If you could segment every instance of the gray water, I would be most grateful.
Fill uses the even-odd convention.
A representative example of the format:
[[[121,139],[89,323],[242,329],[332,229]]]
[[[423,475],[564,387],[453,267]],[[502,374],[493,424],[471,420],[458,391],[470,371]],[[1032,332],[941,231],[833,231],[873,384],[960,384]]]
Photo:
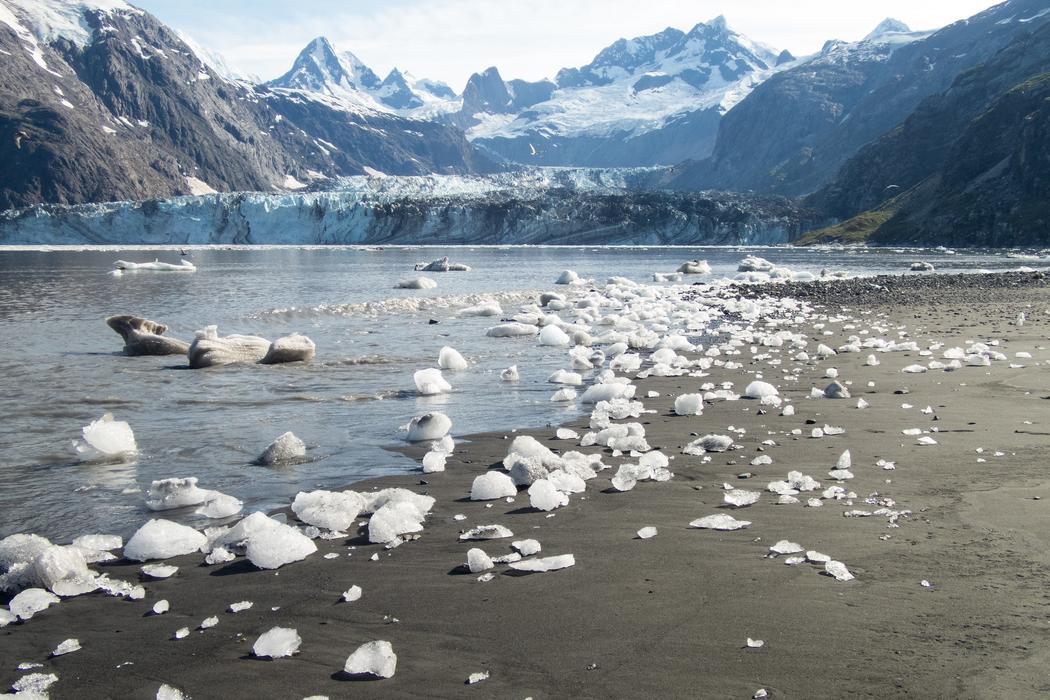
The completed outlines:
[[[613,274],[646,283],[654,272],[672,272],[684,259],[705,258],[714,266],[714,277],[732,276],[741,257],[752,252],[796,270],[836,269],[861,274],[904,271],[913,259],[930,260],[940,272],[1050,265],[989,254],[870,250],[699,248],[397,248],[393,249],[293,248],[190,249],[197,272],[108,275],[114,259],[179,261],[178,251],[80,250],[0,251],[0,415],[1,535],[34,531],[61,541],[85,532],[130,533],[150,516],[142,498],[152,479],[198,476],[201,485],[242,498],[247,511],[285,505],[298,490],[347,485],[364,477],[409,471],[417,464],[383,447],[401,443],[400,427],[416,415],[439,409],[453,418],[453,435],[556,424],[577,415],[577,408],[551,404],[547,375],[568,365],[564,350],[538,347],[534,340],[488,339],[483,333],[497,318],[456,318],[454,305],[406,313],[394,301],[367,311],[345,304],[547,289],[564,268],[601,282]],[[134,313],[169,325],[168,335],[189,340],[197,328],[218,323],[220,334],[247,333],[272,338],[298,330],[317,342],[317,358],[309,364],[186,369],[184,357],[123,357],[121,339],[103,323],[106,315]],[[119,465],[78,464],[71,447],[81,428],[107,411],[132,425],[141,453],[135,463]],[[448,343],[473,362],[469,371],[445,374],[456,390],[450,395],[426,398],[414,396],[413,371],[435,365],[439,348]],[[309,445],[310,462],[280,469],[255,466],[251,462],[274,437],[290,429]],[[428,274],[440,283],[435,290],[392,290],[396,280],[413,275],[412,264],[445,255],[475,268],[469,273]],[[523,379],[514,386],[499,382],[499,370],[518,363]],[[168,512],[163,516],[203,526],[191,510]],[[503,304],[507,316],[519,309],[521,301]]]

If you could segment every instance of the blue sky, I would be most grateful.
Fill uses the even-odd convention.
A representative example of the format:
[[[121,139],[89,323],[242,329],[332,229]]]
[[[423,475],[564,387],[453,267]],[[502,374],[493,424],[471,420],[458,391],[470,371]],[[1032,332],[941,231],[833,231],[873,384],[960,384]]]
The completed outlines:
[[[553,76],[560,67],[584,65],[602,48],[619,38],[654,33],[670,25],[684,30],[724,13],[733,28],[760,42],[801,55],[817,51],[826,39],[858,40],[888,15],[898,18],[916,29],[932,29],[969,16],[996,3],[988,0],[771,0],[432,0],[129,0],[206,46],[223,54],[232,65],[268,80],[286,71],[302,47],[315,36],[326,35],[339,49],[352,51],[382,76],[394,66],[418,76],[443,80],[459,91],[471,73],[496,64],[505,78],[539,79]]]

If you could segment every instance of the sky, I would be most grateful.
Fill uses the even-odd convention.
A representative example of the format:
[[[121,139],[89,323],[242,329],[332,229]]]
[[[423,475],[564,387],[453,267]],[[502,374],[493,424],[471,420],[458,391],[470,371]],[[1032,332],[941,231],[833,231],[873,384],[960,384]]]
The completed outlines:
[[[268,80],[287,72],[300,50],[313,38],[323,34],[340,50],[350,50],[382,77],[394,66],[417,76],[443,80],[459,92],[471,74],[495,64],[505,79],[537,80],[555,75],[559,68],[584,65],[614,40],[655,33],[669,26],[686,31],[696,24],[724,14],[733,29],[759,42],[800,55],[817,52],[827,39],[859,40],[886,17],[896,17],[915,29],[935,29],[997,4],[991,0],[535,0],[243,0],[129,0],[205,46],[222,54],[233,67]]]

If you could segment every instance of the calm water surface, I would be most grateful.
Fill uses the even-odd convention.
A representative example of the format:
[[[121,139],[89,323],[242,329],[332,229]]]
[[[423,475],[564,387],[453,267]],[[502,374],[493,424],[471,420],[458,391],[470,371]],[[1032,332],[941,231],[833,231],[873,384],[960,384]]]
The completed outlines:
[[[244,499],[247,511],[284,505],[298,490],[342,486],[365,477],[415,469],[413,461],[382,449],[403,439],[399,427],[418,414],[441,409],[454,420],[454,435],[558,423],[576,415],[577,410],[550,403],[549,373],[568,366],[564,350],[540,348],[531,340],[486,339],[484,331],[496,318],[455,318],[456,305],[438,304],[419,311],[405,310],[399,300],[546,290],[564,268],[601,281],[614,274],[648,282],[653,272],[672,272],[684,259],[705,258],[714,266],[714,277],[732,275],[744,254],[754,253],[797,270],[841,269],[856,273],[902,272],[913,259],[930,260],[940,272],[1050,265],[989,254],[792,249],[694,248],[466,248],[458,249],[245,248],[189,250],[199,272],[108,275],[114,259],[179,261],[178,252],[134,250],[0,251],[0,414],[1,535],[33,531],[60,540],[94,530],[127,535],[149,517],[142,496],[154,478],[197,476],[203,485]],[[306,365],[236,366],[190,371],[181,357],[123,357],[121,339],[104,324],[104,317],[125,312],[167,323],[169,335],[189,340],[197,328],[217,323],[221,334],[246,333],[274,338],[297,330],[317,343],[317,360]],[[83,426],[108,411],[131,424],[142,453],[134,463],[122,465],[77,464],[71,446]],[[435,365],[438,351],[445,344],[458,348],[473,364],[469,371],[446,374],[456,392],[440,398],[413,396],[412,372]],[[311,462],[279,470],[250,464],[273,438],[290,429],[307,442]],[[430,274],[440,285],[434,290],[394,290],[396,280],[413,275],[412,264],[444,255],[475,268],[469,273]],[[518,363],[523,380],[515,386],[499,382],[499,370]],[[206,522],[187,511],[170,511],[164,516],[201,526]],[[526,294],[503,302],[507,316],[518,310]],[[367,312],[356,305],[378,302]]]

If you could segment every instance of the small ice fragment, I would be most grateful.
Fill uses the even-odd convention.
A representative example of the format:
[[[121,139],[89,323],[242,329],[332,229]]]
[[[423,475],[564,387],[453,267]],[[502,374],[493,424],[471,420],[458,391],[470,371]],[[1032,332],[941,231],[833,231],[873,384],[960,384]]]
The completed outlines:
[[[298,652],[302,641],[295,628],[286,628],[275,626],[258,637],[253,646],[253,653],[255,657],[274,659],[292,656]]]
[[[252,601],[246,601],[235,602],[230,604],[228,608],[229,612],[234,613],[238,613],[252,608],[254,604]]]
[[[657,528],[652,526],[646,526],[637,531],[638,538],[643,539],[649,539],[655,537],[658,533]]]
[[[505,382],[514,382],[518,381],[520,377],[516,364],[503,370],[500,375],[501,380]]]
[[[488,679],[490,676],[490,671],[484,671],[480,672],[476,672],[471,674],[470,675],[465,683],[470,685],[478,683]]]
[[[166,579],[173,575],[177,572],[179,567],[170,565],[160,564],[147,564],[142,567],[141,572],[145,575],[157,579]]]
[[[929,436],[923,436],[917,439],[917,444],[926,446],[938,444],[936,440]]]
[[[289,431],[276,438],[260,455],[256,460],[257,465],[272,466],[292,463],[306,459],[306,446],[302,440]]]
[[[169,600],[163,599],[158,601],[153,605],[152,610],[153,615],[160,615],[165,613],[169,611],[170,607]]]
[[[725,504],[738,508],[751,506],[759,501],[761,496],[761,492],[738,489],[732,489],[724,493],[723,498]]]
[[[362,645],[347,658],[344,667],[345,673],[352,675],[368,675],[380,678],[390,678],[395,674],[397,661],[397,657],[388,641],[374,641]]]
[[[770,697],[768,692],[765,688],[761,688],[756,690],[752,697],[752,700],[760,700]]]
[[[512,537],[513,533],[507,527],[497,524],[491,525],[484,525],[473,528],[461,534],[459,537],[460,541],[498,539]]]
[[[361,599],[363,592],[361,587],[357,585],[353,585],[341,595],[344,602],[354,602]]]
[[[527,539],[523,540],[515,541],[511,542],[511,547],[519,552],[523,556],[529,556],[541,552],[541,545],[536,539]]]
[[[494,564],[492,560],[483,550],[476,548],[471,548],[467,554],[467,567],[471,573],[479,573],[493,568]]]
[[[796,554],[804,551],[804,548],[799,544],[786,540],[781,540],[769,548],[771,553],[779,555]]]
[[[764,645],[764,640],[757,639],[753,639],[749,637],[746,640],[746,646],[749,648],[762,648]]]
[[[510,568],[520,571],[532,573],[535,572],[546,572],[558,570],[574,566],[575,562],[574,555],[569,554],[525,560],[518,562],[510,563]]]
[[[737,530],[748,527],[751,523],[750,521],[738,520],[726,514],[714,514],[692,521],[688,524],[693,528],[708,529],[726,531]]]
[[[189,635],[190,631],[188,627],[184,627],[177,629],[173,636],[175,640],[179,640],[183,639]]]
[[[205,619],[200,623],[199,629],[204,630],[209,629],[217,625],[219,621],[218,616],[211,616]]]
[[[833,560],[831,560],[825,563],[825,572],[839,581],[848,581],[855,578],[849,571],[844,563]]]
[[[81,646],[79,640],[74,638],[70,638],[63,641],[51,652],[51,656],[54,657],[60,656],[80,650]]]

